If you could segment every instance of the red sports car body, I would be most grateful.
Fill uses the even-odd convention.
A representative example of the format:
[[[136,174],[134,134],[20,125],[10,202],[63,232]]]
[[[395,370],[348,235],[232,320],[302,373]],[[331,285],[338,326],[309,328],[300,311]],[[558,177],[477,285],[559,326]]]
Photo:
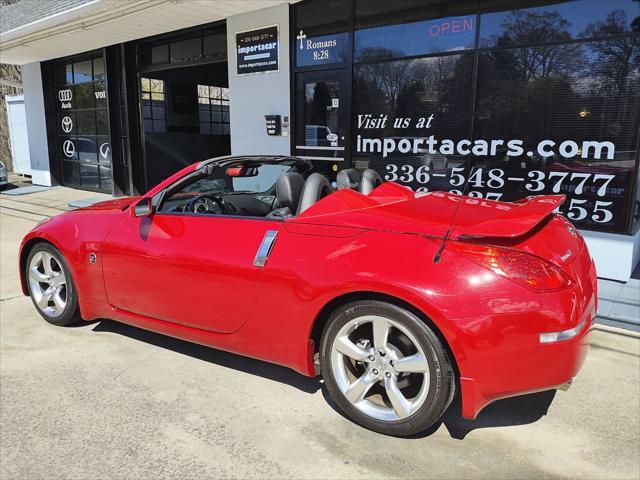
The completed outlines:
[[[596,312],[596,273],[583,239],[568,221],[552,212],[563,200],[564,196],[537,196],[511,204],[437,192],[418,195],[394,183],[383,183],[366,195],[347,187],[325,195],[304,211],[278,219],[262,216],[163,211],[154,201],[206,167],[224,168],[231,177],[255,159],[225,159],[188,166],[141,197],[116,199],[58,215],[35,227],[21,242],[20,267],[23,292],[31,296],[29,256],[34,246],[46,242],[62,253],[77,293],[80,316],[85,320],[108,318],[175,337],[286,366],[311,377],[319,374],[320,346],[325,325],[339,306],[356,301],[388,302],[413,314],[431,328],[447,352],[461,397],[463,417],[474,418],[489,402],[505,397],[554,388],[570,381],[578,372],[588,347],[587,336]],[[357,345],[368,349],[368,341]]]

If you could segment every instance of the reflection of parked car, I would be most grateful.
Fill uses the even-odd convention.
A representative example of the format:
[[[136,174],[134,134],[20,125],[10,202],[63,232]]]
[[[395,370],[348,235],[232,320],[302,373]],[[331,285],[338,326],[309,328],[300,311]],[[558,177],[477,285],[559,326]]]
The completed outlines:
[[[462,416],[472,418],[491,401],[514,395],[556,388],[576,376],[588,348],[587,336],[595,316],[597,293],[596,272],[583,239],[567,221],[551,212],[563,202],[564,196],[537,196],[515,203],[487,202],[441,192],[418,195],[393,182],[383,183],[373,170],[339,172],[343,188],[335,192],[326,177],[313,171],[309,161],[288,157],[253,156],[212,159],[188,166],[139,198],[119,198],[55,216],[34,228],[23,240],[19,256],[22,288],[43,318],[54,325],[68,325],[83,319],[110,318],[157,332],[290,367],[307,376],[323,375],[326,389],[346,416],[374,431],[403,436],[424,431],[441,417],[460,388]]]
[[[337,135],[331,131],[329,127],[321,125],[305,125],[305,145],[309,147],[317,146],[318,147],[337,147]],[[325,157],[331,156],[336,157],[339,155],[337,149],[333,149],[333,152],[328,152],[324,151],[321,156]],[[311,154],[315,154],[312,150]]]
[[[327,126],[317,125],[305,125],[305,146],[330,146],[331,142],[327,137],[332,134],[331,130]]]
[[[8,174],[5,163],[1,161],[0,162],[0,190],[5,188],[8,184]]]
[[[77,144],[76,147],[78,150],[78,157],[80,161],[87,162],[97,162],[97,155],[98,151],[96,141],[93,139],[84,137],[80,137],[76,139]]]

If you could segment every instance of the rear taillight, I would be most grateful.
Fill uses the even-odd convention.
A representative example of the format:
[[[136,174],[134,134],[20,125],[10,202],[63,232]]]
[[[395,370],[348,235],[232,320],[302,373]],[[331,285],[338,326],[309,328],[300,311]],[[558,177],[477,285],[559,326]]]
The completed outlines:
[[[451,241],[449,247],[475,263],[487,268],[496,274],[509,279],[536,292],[541,292],[559,289],[570,285],[571,281],[558,267],[536,256],[506,248],[493,246]]]

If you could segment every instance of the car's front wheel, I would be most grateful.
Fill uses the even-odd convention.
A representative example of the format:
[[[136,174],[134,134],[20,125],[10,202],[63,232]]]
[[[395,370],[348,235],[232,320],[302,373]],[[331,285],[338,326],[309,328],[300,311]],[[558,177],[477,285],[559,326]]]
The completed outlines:
[[[70,325],[80,320],[78,301],[77,295],[69,267],[60,251],[50,244],[45,242],[34,245],[30,252],[25,267],[25,276],[27,280],[30,296],[36,308],[42,317],[49,323],[60,326]]]
[[[453,398],[455,383],[452,367],[447,354],[436,334],[423,321],[407,310],[385,302],[368,300],[353,302],[341,307],[332,314],[325,327],[320,348],[320,357],[322,373],[327,389],[341,410],[351,419],[364,427],[381,433],[398,436],[407,436],[422,432],[432,425],[441,417]]]

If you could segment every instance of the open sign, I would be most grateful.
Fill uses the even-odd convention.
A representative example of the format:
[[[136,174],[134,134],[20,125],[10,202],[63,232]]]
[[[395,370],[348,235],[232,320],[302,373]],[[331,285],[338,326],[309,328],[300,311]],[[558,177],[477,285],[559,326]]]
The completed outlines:
[[[473,17],[463,17],[465,18],[450,20],[445,20],[431,25],[428,30],[430,36],[435,37],[470,32],[474,30]]]

